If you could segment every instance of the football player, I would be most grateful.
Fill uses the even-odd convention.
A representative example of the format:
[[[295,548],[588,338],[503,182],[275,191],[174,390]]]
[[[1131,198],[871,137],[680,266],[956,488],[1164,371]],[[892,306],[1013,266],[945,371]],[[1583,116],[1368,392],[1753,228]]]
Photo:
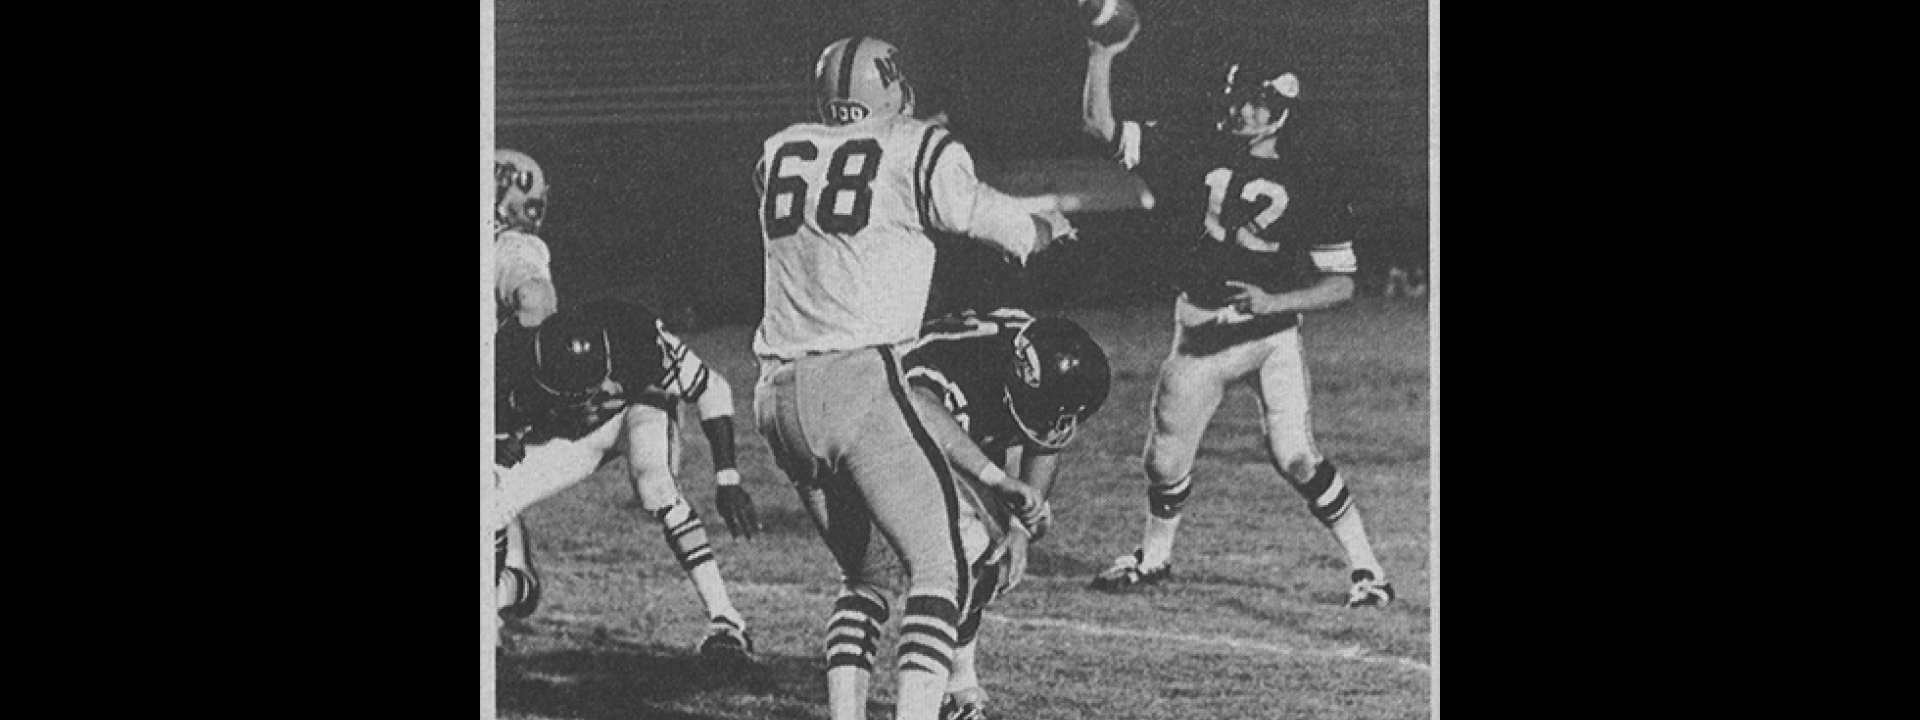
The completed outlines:
[[[1271,459],[1278,473],[1308,502],[1312,515],[1330,530],[1345,551],[1351,571],[1348,607],[1382,606],[1395,594],[1374,554],[1352,493],[1334,464],[1315,448],[1309,412],[1310,386],[1300,336],[1302,313],[1327,310],[1347,302],[1353,295],[1355,264],[1351,207],[1331,177],[1316,172],[1292,137],[1299,122],[1301,82],[1296,72],[1244,62],[1227,69],[1218,126],[1239,149],[1204,176],[1210,197],[1201,232],[1193,242],[1175,303],[1176,333],[1152,400],[1153,426],[1145,447],[1148,514],[1142,545],[1092,580],[1095,590],[1118,591],[1162,582],[1169,577],[1173,539],[1191,488],[1193,463],[1201,437],[1228,387],[1245,380],[1257,390]],[[1109,90],[1112,61],[1131,43],[1137,27],[1125,41],[1107,46],[1092,42],[1083,92],[1083,117],[1087,132],[1112,144],[1116,158],[1130,169],[1141,161],[1141,124],[1114,121]]]
[[[548,247],[537,234],[545,216],[548,188],[546,174],[530,156],[516,150],[498,147],[495,151],[494,178],[497,198],[493,213],[496,316],[499,325],[512,323],[525,328],[535,327],[557,310],[557,297],[552,280]],[[538,574],[527,546],[527,530],[524,522],[511,516],[506,521],[496,524],[496,593],[503,619],[523,618],[538,602],[539,591]]]
[[[754,399],[758,426],[841,569],[842,589],[829,622],[827,686],[832,718],[864,718],[875,644],[893,606],[879,584],[884,567],[867,550],[875,526],[898,552],[908,578],[897,657],[897,718],[935,720],[949,679],[956,630],[969,588],[969,569],[958,535],[959,500],[950,468],[906,390],[899,350],[917,338],[928,301],[935,254],[932,230],[973,237],[1023,260],[1072,230],[1057,213],[1042,217],[977,180],[969,152],[940,125],[911,117],[913,93],[895,46],[877,39],[857,36],[833,42],[821,53],[813,72],[821,123],[797,123],[766,139],[756,172],[765,252],[765,308],[752,346],[763,364]],[[1024,484],[1007,481],[1005,492],[1030,495]]]
[[[699,649],[704,656],[744,659],[753,651],[743,617],[731,603],[701,520],[675,486],[678,404],[695,403],[712,449],[718,482],[717,505],[733,535],[750,538],[759,525],[749,495],[740,484],[734,459],[731,388],[642,306],[603,301],[551,317],[536,330],[504,324],[496,342],[496,455],[502,467],[495,520],[511,517],[526,506],[592,474],[609,454],[624,447],[629,479],[644,508],[661,526],[667,543],[705,605],[711,623]],[[533,592],[513,608],[522,617],[537,602],[538,578],[530,578]]]
[[[502,323],[515,318],[522,327],[534,327],[558,309],[557,298],[551,276],[549,250],[537,233],[546,214],[548,185],[546,175],[530,156],[515,150],[502,148],[495,151],[496,202],[493,219],[495,232],[494,247],[497,319]]]
[[[943,720],[983,720],[988,696],[980,686],[976,664],[977,633],[986,604],[1016,586],[1024,575],[1028,543],[1043,534],[1051,518],[1050,494],[1062,452],[1074,438],[1076,430],[1102,406],[1110,386],[1110,370],[1104,351],[1079,325],[1061,318],[1037,319],[1017,309],[1001,309],[980,316],[968,311],[928,322],[919,343],[905,355],[908,381],[918,399],[933,408],[923,413],[932,434],[967,481],[958,484],[962,500],[960,536],[972,569],[973,587],[957,635],[954,664],[942,713]],[[1017,466],[1018,476],[1042,502],[1033,508],[1010,505],[1026,499],[994,491]]]

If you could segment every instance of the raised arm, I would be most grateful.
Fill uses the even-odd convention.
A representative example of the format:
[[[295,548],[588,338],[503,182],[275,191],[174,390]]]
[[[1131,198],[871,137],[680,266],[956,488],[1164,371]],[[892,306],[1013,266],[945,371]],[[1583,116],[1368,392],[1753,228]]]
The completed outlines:
[[[1104,45],[1088,39],[1089,55],[1083,92],[1083,127],[1086,132],[1104,141],[1112,142],[1116,129],[1116,124],[1112,111],[1111,90],[1111,71],[1114,58],[1127,48],[1140,30],[1137,24],[1127,38],[1113,45]]]

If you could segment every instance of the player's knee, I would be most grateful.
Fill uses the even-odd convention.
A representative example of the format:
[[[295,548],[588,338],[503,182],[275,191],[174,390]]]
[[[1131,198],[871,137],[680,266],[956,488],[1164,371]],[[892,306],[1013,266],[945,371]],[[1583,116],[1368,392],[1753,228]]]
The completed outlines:
[[[541,582],[538,575],[529,569],[507,566],[502,568],[498,576],[498,591],[501,595],[503,602],[499,610],[499,617],[510,620],[520,620],[530,616],[538,606],[541,594]]]
[[[642,508],[652,512],[665,508],[680,500],[680,496],[674,476],[664,467],[645,467],[638,465],[630,465],[629,475],[634,490],[639,499]]]
[[[1178,441],[1156,438],[1150,443],[1144,458],[1144,468],[1150,484],[1158,486],[1171,485],[1181,480],[1189,474],[1192,454]]]
[[[1276,468],[1288,482],[1296,486],[1304,485],[1312,478],[1318,466],[1322,464],[1321,460],[1309,453],[1297,452],[1283,452],[1276,450],[1274,454],[1274,463]],[[1330,463],[1325,464],[1331,468]]]

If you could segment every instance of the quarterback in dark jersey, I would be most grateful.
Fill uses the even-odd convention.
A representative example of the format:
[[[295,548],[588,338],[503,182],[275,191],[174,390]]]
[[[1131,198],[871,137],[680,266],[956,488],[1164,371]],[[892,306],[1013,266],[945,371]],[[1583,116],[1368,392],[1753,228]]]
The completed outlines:
[[[738,483],[732,436],[730,388],[685,345],[661,327],[656,316],[641,306],[600,302],[578,310],[559,312],[533,330],[505,322],[496,336],[495,404],[497,496],[492,519],[501,528],[522,509],[593,474],[611,452],[624,449],[631,481],[643,507],[661,525],[667,543],[706,606],[710,624],[701,646],[702,655],[743,658],[752,651],[743,618],[730,602],[703,525],[692,507],[680,496],[675,483],[678,403],[695,403],[712,449],[717,476],[733,475],[733,483],[721,483],[716,493],[719,510],[735,534],[750,537],[757,523],[750,497]],[[523,594],[502,610],[503,617],[525,617],[538,599],[538,577],[505,561],[498,546],[495,555],[502,572],[526,574]]]
[[[965,312],[927,322],[917,343],[903,357],[907,378],[930,431],[965,481],[956,484],[964,508],[958,529],[974,580],[956,636],[955,655],[942,714],[945,720],[983,718],[987,695],[980,687],[976,663],[977,634],[985,605],[1017,584],[1024,572],[1028,543],[1044,532],[1052,513],[1046,499],[1058,468],[1058,456],[1074,439],[1077,428],[1102,406],[1110,386],[1110,369],[1102,348],[1078,325],[1062,318],[1036,318],[1020,310],[1002,309],[984,314]],[[997,488],[1014,468],[1032,494],[1006,493]]]
[[[1191,484],[1193,463],[1201,437],[1229,386],[1246,380],[1258,391],[1271,458],[1279,474],[1308,502],[1313,515],[1332,532],[1345,551],[1351,571],[1348,607],[1380,607],[1395,596],[1374,554],[1353,496],[1336,467],[1315,448],[1309,413],[1310,386],[1300,339],[1301,313],[1333,308],[1351,299],[1356,262],[1352,244],[1355,223],[1341,183],[1309,162],[1292,137],[1302,111],[1300,77],[1285,69],[1241,62],[1226,70],[1218,129],[1242,149],[1206,172],[1204,182],[1209,191],[1202,232],[1193,240],[1179,278],[1174,346],[1163,366],[1152,402],[1153,428],[1144,450],[1149,514],[1141,546],[1092,580],[1095,589],[1115,592],[1168,579],[1173,539]],[[1091,43],[1084,89],[1084,119],[1087,132],[1112,144],[1116,158],[1130,169],[1141,162],[1142,125],[1114,120],[1109,86],[1112,61],[1131,41],[1110,45]]]

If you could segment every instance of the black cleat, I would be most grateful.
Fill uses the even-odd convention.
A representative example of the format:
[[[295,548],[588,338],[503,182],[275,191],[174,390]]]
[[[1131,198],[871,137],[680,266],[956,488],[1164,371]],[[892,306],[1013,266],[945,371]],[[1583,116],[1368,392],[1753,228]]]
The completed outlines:
[[[1094,590],[1106,592],[1121,592],[1142,586],[1158,584],[1170,578],[1171,562],[1152,568],[1144,568],[1140,565],[1144,551],[1137,549],[1133,554],[1116,558],[1114,565],[1094,578],[1089,587]]]
[[[1395,593],[1390,583],[1377,580],[1374,572],[1366,569],[1355,569],[1350,576],[1353,584],[1346,604],[1347,608],[1373,608],[1384,607],[1395,598]]]
[[[725,617],[714,617],[710,622],[708,633],[699,646],[699,655],[709,660],[729,662],[744,662],[750,660],[753,652],[753,644],[751,638],[739,624]]]
[[[939,713],[939,720],[987,720],[985,707],[989,697],[978,686],[948,693],[944,698]]]

